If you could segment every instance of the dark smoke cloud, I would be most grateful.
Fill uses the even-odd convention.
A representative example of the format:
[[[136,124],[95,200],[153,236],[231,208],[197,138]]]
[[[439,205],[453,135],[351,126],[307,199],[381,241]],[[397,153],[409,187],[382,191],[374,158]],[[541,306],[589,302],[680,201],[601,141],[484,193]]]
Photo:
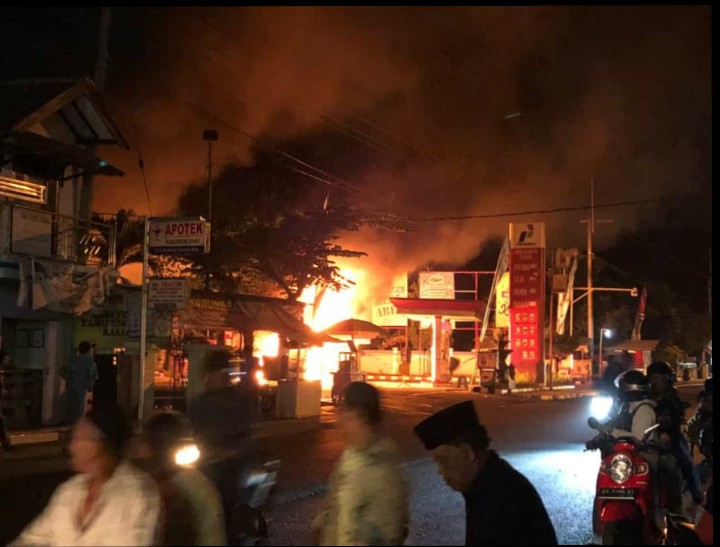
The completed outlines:
[[[110,86],[112,104],[131,140],[138,142],[145,158],[154,214],[171,212],[181,188],[204,175],[206,149],[201,139],[201,129],[212,126],[222,133],[215,160],[252,162],[254,142],[243,131],[277,145],[328,129],[327,117],[361,131],[382,148],[366,166],[354,167],[353,180],[367,191],[353,201],[405,216],[430,217],[576,206],[588,203],[590,177],[595,177],[597,203],[668,196],[676,192],[709,191],[711,166],[710,7],[616,7],[577,8],[509,8],[465,7],[432,8],[322,7],[120,10],[115,20],[113,54],[118,67]],[[410,267],[427,260],[466,260],[488,236],[505,231],[508,219],[491,220],[416,224],[414,236],[354,234],[347,240],[367,249],[379,264],[391,260]],[[107,210],[130,205],[145,212],[142,187],[133,154],[115,158],[129,172],[126,181],[98,185],[97,208]],[[519,221],[547,221],[549,245],[583,245],[582,213],[514,218]],[[616,222],[598,229],[598,238],[612,238],[619,230],[652,220],[654,207],[602,210]],[[129,53],[123,51],[123,38],[143,27]],[[366,146],[348,139],[347,148]]]

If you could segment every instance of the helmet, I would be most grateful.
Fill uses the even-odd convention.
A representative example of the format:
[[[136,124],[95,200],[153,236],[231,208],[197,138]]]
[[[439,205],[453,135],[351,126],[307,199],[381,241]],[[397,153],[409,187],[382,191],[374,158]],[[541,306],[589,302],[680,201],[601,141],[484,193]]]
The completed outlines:
[[[655,374],[663,375],[668,377],[673,382],[676,378],[676,374],[674,370],[667,362],[663,361],[655,361],[649,365],[647,369],[647,375],[649,376]]]
[[[641,400],[647,398],[650,390],[650,386],[647,376],[640,370],[634,369],[623,372],[615,380],[615,385],[618,390],[620,400],[624,402],[629,402]]]

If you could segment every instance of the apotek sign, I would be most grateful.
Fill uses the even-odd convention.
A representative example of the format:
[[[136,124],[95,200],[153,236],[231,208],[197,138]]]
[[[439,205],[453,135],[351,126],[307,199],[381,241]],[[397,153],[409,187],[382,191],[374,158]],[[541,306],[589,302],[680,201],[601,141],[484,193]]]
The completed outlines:
[[[454,272],[420,272],[419,277],[419,291],[421,299],[432,299],[455,300]]]
[[[148,251],[155,254],[186,254],[207,253],[210,249],[210,224],[201,218],[186,218],[182,219],[150,219]]]

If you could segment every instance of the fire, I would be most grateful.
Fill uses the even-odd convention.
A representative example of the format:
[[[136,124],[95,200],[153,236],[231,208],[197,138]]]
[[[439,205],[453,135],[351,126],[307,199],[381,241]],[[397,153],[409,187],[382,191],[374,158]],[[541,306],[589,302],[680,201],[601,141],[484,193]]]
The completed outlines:
[[[254,337],[254,355],[260,357],[277,357],[279,353],[279,349],[280,341],[278,333],[267,331],[256,331]]]
[[[333,289],[320,289],[316,286],[307,287],[303,292],[300,301],[306,303],[304,322],[317,332],[323,331],[334,324],[345,319],[358,318],[363,302],[366,297],[365,290],[365,280],[368,274],[364,271],[347,268],[341,268],[341,275],[348,280],[348,286],[337,291]]]
[[[341,321],[352,318],[359,318],[363,300],[366,296],[364,283],[367,275],[365,271],[348,268],[342,268],[341,273],[348,281],[349,286],[339,290],[329,289],[322,290],[316,286],[308,287],[303,293],[299,301],[306,303],[304,318],[304,322],[316,332],[320,332]],[[340,358],[340,353],[350,351],[346,342],[327,342],[321,347],[312,347],[306,351],[304,379],[308,381],[321,381],[324,390],[332,387],[333,379],[332,373],[338,370]]]

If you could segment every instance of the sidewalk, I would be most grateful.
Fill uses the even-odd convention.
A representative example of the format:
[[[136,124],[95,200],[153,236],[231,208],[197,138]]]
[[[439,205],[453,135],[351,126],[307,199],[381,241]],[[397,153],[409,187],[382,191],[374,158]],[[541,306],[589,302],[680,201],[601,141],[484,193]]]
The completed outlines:
[[[334,421],[328,417],[328,413],[321,411],[321,416],[293,419],[273,419],[264,421],[257,425],[256,438],[266,438],[301,434],[318,430]],[[69,431],[69,427],[65,426],[47,427],[37,429],[10,431],[9,436],[14,446],[53,443],[58,443],[61,435]]]

